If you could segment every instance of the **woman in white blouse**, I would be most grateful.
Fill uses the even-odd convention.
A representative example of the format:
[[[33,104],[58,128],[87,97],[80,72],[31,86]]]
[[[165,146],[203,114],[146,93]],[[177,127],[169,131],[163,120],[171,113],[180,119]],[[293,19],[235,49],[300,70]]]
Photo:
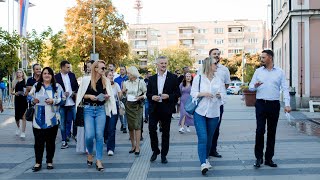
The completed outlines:
[[[140,149],[141,127],[142,120],[143,106],[143,102],[146,97],[146,92],[147,90],[146,85],[143,79],[139,79],[140,75],[136,67],[132,66],[128,68],[127,73],[129,80],[125,81],[123,84],[122,92],[126,94],[127,100],[126,104],[125,104],[127,120],[128,122],[128,126],[132,148],[129,152],[130,153],[135,153],[135,155],[139,155],[140,153]]]
[[[196,99],[197,98],[202,98],[198,106],[195,111],[194,116],[194,122],[197,133],[198,139],[198,154],[201,166],[201,170],[202,174],[206,174],[207,170],[212,167],[208,161],[211,144],[214,133],[219,121],[221,100],[226,96],[223,92],[224,85],[220,79],[220,78],[215,75],[217,68],[217,63],[214,59],[210,58],[206,58],[203,62],[202,72],[194,78],[191,90],[191,96]]]

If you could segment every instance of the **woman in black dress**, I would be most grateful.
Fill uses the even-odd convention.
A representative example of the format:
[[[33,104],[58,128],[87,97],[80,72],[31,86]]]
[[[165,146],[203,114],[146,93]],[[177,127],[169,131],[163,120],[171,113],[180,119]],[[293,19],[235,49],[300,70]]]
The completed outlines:
[[[21,138],[25,138],[26,121],[24,115],[26,111],[27,107],[27,99],[25,94],[26,86],[26,78],[27,78],[25,73],[22,69],[18,69],[16,72],[16,75],[13,81],[12,87],[13,87],[12,93],[15,97],[14,98],[15,114],[15,118],[17,127],[16,133],[17,137],[19,134]],[[22,120],[22,124],[20,127],[20,120]],[[20,128],[21,126],[21,130]]]

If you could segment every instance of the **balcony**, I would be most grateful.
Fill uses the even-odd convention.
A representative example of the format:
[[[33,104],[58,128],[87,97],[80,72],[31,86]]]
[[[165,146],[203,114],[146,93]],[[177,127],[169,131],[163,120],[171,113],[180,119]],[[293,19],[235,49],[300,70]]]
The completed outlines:
[[[147,45],[134,45],[133,50],[136,51],[147,51]]]
[[[180,44],[180,47],[183,47],[189,49],[195,49],[194,44]]]
[[[244,38],[244,32],[228,32],[228,37],[231,38]]]
[[[194,33],[179,33],[179,39],[194,39]]]
[[[147,35],[145,34],[137,34],[133,37],[136,39],[143,40],[147,40]]]

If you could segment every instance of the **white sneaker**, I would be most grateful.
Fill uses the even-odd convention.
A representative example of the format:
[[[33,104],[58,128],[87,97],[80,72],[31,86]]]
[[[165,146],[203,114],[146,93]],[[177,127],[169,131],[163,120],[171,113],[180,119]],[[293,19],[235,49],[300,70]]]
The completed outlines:
[[[209,161],[210,160],[206,159],[206,164],[209,170],[210,168],[211,170],[212,166]]]
[[[191,132],[190,128],[188,126],[186,129],[187,132]]]
[[[184,128],[182,126],[179,130],[179,131],[181,134],[185,132]]]
[[[114,154],[115,153],[111,150],[109,150],[107,154],[109,155],[107,156],[113,156]]]
[[[21,133],[20,137],[23,138],[27,137],[26,136],[24,132],[21,132]]]
[[[20,134],[20,129],[16,129],[15,133],[18,137]]]
[[[201,169],[202,175],[205,175],[208,170],[207,164],[206,163],[202,163],[204,164],[201,164]]]

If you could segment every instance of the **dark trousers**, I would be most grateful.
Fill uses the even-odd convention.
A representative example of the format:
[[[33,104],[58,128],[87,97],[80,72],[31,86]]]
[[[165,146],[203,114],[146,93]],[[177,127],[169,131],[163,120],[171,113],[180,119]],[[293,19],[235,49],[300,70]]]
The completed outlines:
[[[57,134],[58,129],[58,125],[45,129],[39,129],[33,128],[33,132],[35,140],[34,149],[35,151],[36,163],[41,164],[42,164],[43,153],[44,151],[44,147],[46,147],[46,161],[47,163],[51,163],[54,161],[52,161],[54,156],[55,150],[55,142]]]
[[[158,145],[159,145],[157,133],[157,127],[159,121],[161,123],[162,131],[162,135],[161,152],[161,156],[167,156],[169,148],[170,130],[171,119],[172,113],[166,113],[155,110],[154,112],[150,113],[149,118],[149,132],[151,143],[151,147],[153,152],[159,153],[160,151]]]
[[[268,160],[272,160],[274,153],[275,141],[276,131],[279,115],[280,108],[280,104],[279,101],[270,101],[260,100],[258,98],[255,105],[256,109],[256,120],[257,126],[256,130],[255,151],[255,156],[258,160],[263,158],[264,140],[265,128],[267,122],[267,145],[265,155],[265,159]]]
[[[216,152],[217,151],[216,147],[217,149],[217,143],[219,135],[220,124],[221,124],[223,112],[224,112],[224,107],[222,104],[220,107],[220,120],[215,131],[212,141],[212,145],[211,147],[210,154],[212,154]]]

